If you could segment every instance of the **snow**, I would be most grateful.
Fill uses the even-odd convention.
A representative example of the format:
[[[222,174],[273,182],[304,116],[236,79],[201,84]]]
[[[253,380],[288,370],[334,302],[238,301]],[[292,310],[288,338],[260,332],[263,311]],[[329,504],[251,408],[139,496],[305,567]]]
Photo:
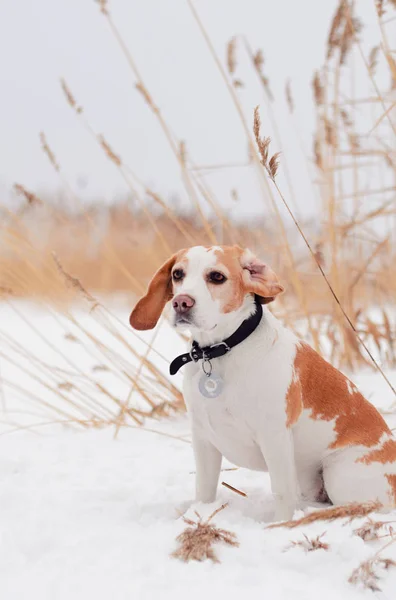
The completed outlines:
[[[387,541],[365,543],[351,531],[364,520],[346,526],[344,522],[314,524],[292,530],[265,528],[272,518],[273,504],[268,475],[241,469],[222,472],[221,479],[247,493],[246,499],[220,485],[218,500],[210,506],[192,504],[195,467],[191,449],[188,419],[184,416],[148,421],[145,428],[125,427],[114,440],[114,427],[78,431],[69,424],[56,424],[8,433],[7,418],[16,421],[13,405],[24,411],[27,402],[6,387],[5,398],[8,413],[3,413],[0,443],[0,587],[4,600],[41,600],[118,599],[170,599],[214,597],[282,600],[291,598],[299,600],[342,598],[348,600],[374,597],[372,592],[347,583],[352,571]],[[195,519],[194,509],[205,518],[225,501],[229,505],[214,518],[214,524],[236,533],[240,546],[236,548],[219,545],[214,548],[221,562],[184,563],[169,556],[177,548],[176,537],[186,527],[179,515],[188,508],[186,516]],[[48,313],[25,304],[17,306],[52,343],[85,371],[89,370],[89,357],[83,344],[72,346]],[[0,308],[2,353],[7,333],[32,348],[36,336],[9,307]],[[353,379],[374,402],[385,407],[391,405],[392,399],[379,375],[363,373]],[[315,537],[325,531],[323,539],[331,548],[307,553],[300,547],[290,547],[291,541],[303,540],[303,534]],[[163,327],[157,338],[158,348],[168,356],[178,351],[179,340],[169,338],[170,332]],[[394,598],[396,571],[384,571],[379,584],[383,591],[383,598]],[[37,358],[61,365],[61,359],[43,343],[41,347],[37,342]],[[95,373],[95,377],[110,378],[109,387],[122,397],[125,385],[112,373]],[[87,327],[99,334],[99,325],[87,313],[76,311],[75,316]],[[44,394],[43,389],[19,372],[19,385],[32,385],[36,394]],[[0,371],[5,380],[17,374],[2,358]],[[396,559],[396,545],[385,551],[384,556]],[[127,306],[116,310],[122,322],[127,314]],[[55,397],[48,393],[48,401],[55,402]],[[396,373],[388,372],[394,383]],[[233,466],[224,461],[224,469]],[[65,326],[64,316],[58,320]]]

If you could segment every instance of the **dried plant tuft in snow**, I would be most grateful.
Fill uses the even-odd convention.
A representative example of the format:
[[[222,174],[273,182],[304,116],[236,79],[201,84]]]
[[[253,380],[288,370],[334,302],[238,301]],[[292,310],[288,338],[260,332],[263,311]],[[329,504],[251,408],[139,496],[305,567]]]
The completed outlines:
[[[361,584],[364,587],[373,591],[382,591],[378,583],[380,579],[381,570],[387,570],[392,567],[396,567],[396,561],[388,558],[383,558],[379,556],[379,553],[383,551],[389,544],[388,544],[379,551],[371,558],[361,563],[352,573],[348,581],[355,585]],[[392,544],[396,540],[392,540]]]
[[[310,552],[322,549],[327,551],[330,547],[328,543],[322,541],[322,537],[327,533],[323,531],[323,533],[314,538],[310,538],[305,534],[303,533],[304,539],[296,541],[292,541],[289,546],[286,547],[285,550],[286,551],[294,547],[299,547],[303,549],[307,552]]]
[[[238,548],[239,544],[234,533],[217,527],[210,523],[214,516],[216,515],[228,505],[224,504],[215,511],[203,522],[201,516],[196,512],[198,520],[194,521],[183,517],[184,522],[189,526],[176,538],[179,543],[179,548],[170,555],[186,562],[193,560],[202,561],[208,559],[216,563],[220,562],[212,548],[213,544],[221,542]]]
[[[366,522],[360,527],[356,529],[354,529],[354,533],[360,537],[365,541],[377,540],[384,537],[392,537],[394,533],[393,528],[391,524],[393,522],[383,521],[375,521],[369,517]]]

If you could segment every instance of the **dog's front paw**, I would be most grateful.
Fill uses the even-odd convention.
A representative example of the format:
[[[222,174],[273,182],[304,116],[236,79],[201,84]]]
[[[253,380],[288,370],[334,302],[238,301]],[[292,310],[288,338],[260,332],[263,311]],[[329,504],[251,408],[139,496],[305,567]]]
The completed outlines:
[[[292,519],[295,511],[295,505],[283,504],[277,504],[275,511],[274,517],[274,521],[276,522],[283,521],[287,521]]]
[[[195,500],[196,503],[210,504],[216,501],[217,494],[212,492],[200,491],[199,493],[197,492]]]

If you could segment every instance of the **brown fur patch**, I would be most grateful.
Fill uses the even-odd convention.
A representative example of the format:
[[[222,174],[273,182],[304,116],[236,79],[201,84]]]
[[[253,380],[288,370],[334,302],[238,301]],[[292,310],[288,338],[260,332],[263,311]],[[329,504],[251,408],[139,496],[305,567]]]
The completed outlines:
[[[171,273],[173,269],[174,268],[181,268],[187,271],[188,265],[188,258],[187,256],[188,250],[181,250],[174,256],[176,256],[173,267],[172,266]],[[172,287],[174,286],[175,282],[171,282]]]
[[[383,443],[379,449],[374,450],[360,458],[355,462],[362,462],[366,464],[370,464],[374,462],[379,462],[383,464],[396,462],[396,440],[392,439],[388,439]]]
[[[210,293],[214,299],[220,299],[222,306],[222,312],[227,313],[237,310],[242,305],[244,298],[247,294],[254,294],[263,305],[273,301],[278,294],[284,291],[284,288],[279,284],[277,276],[270,268],[260,261],[249,251],[244,250],[240,246],[221,246],[221,250],[216,248],[217,265],[220,271],[222,267],[227,271],[228,281],[222,285],[209,284]],[[251,262],[253,266],[259,266],[262,270],[262,274],[258,272],[254,274],[249,273],[249,266]],[[244,264],[246,255],[248,258],[248,264]]]
[[[390,494],[389,494],[392,501],[396,506],[396,477],[395,473],[390,475],[386,474],[385,477],[386,477],[391,488]]]
[[[236,247],[223,247],[222,250],[215,250],[218,268],[225,267],[228,280],[225,284],[219,285],[213,284],[208,286],[213,299],[220,299],[223,305],[222,311],[227,314],[236,310],[242,305],[246,292],[243,282],[242,275],[242,270],[240,262],[240,258],[243,252],[242,248]]]
[[[386,423],[376,408],[365,399],[343,374],[327,362],[315,351],[305,343],[300,343],[297,349],[294,365],[294,371],[301,385],[303,407],[311,411],[311,418],[328,421],[335,420],[334,430],[336,437],[330,448],[334,449],[352,445],[360,445],[371,447],[379,443],[382,435],[391,433]],[[296,414],[295,392],[288,400],[287,409],[288,417]]]
[[[186,250],[180,250],[166,261],[157,271],[150,282],[146,294],[138,302],[134,308],[130,316],[130,323],[133,328],[139,330],[145,330],[154,328],[157,322],[160,317],[165,305],[173,296],[173,289],[171,275],[173,267],[176,263],[187,259],[185,258]]]
[[[286,425],[288,428],[295,424],[298,420],[303,409],[303,397],[302,388],[298,373],[294,369],[292,381],[289,387],[287,392],[286,403],[286,408],[287,420]]]

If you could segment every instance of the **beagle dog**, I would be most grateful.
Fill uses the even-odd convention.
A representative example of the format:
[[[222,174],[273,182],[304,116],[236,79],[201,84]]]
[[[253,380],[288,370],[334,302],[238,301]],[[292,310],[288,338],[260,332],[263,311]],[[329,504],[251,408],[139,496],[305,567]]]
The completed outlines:
[[[248,250],[235,246],[204,247],[198,246],[175,253],[155,274],[144,297],[139,300],[130,317],[132,327],[139,330],[151,329],[155,326],[167,302],[172,299],[172,324],[179,330],[189,329],[194,340],[191,351],[173,361],[171,372],[184,368],[184,397],[192,423],[193,448],[196,462],[196,501],[211,502],[215,499],[223,455],[235,465],[255,470],[268,471],[276,504],[275,520],[291,519],[301,499],[308,501],[329,501],[336,505],[352,502],[380,501],[385,506],[396,506],[396,441],[378,410],[365,399],[350,380],[325,360],[307,344],[283,327],[264,305],[274,300],[284,290],[275,273]]]

